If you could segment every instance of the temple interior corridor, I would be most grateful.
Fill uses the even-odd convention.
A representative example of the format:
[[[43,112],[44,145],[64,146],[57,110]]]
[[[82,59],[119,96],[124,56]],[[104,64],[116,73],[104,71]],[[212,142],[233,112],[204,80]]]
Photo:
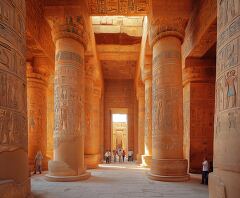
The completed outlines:
[[[117,164],[100,164],[100,168],[91,171],[92,175],[90,179],[84,181],[76,182],[59,183],[55,182],[48,182],[41,176],[37,175],[32,177],[32,191],[35,197],[36,198],[67,198],[65,197],[74,198],[177,198],[208,198],[208,191],[207,186],[200,184],[200,176],[192,175],[192,180],[185,183],[158,182],[147,179],[146,174],[149,169],[140,167],[133,163]]]
[[[240,4],[240,0],[0,0],[0,198],[30,198],[34,197],[49,198],[99,197],[110,198],[162,197],[171,198],[240,198]],[[115,122],[114,115],[123,116],[123,120]],[[131,160],[124,164],[112,163],[124,161],[128,156]],[[202,175],[202,185],[199,180]],[[43,175],[32,174],[39,172]]]

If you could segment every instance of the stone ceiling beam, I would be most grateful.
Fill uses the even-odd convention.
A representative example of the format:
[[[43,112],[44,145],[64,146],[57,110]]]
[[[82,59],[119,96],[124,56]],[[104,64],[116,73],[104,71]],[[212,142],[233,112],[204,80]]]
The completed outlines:
[[[182,46],[182,53],[183,61],[188,57],[201,57],[216,43],[217,31],[216,22],[217,12],[217,8],[216,1],[214,0],[203,0],[196,4],[195,7],[192,13],[185,31],[185,37],[184,42]],[[183,66],[184,68],[184,63]]]
[[[36,1],[31,0],[27,0],[26,3],[27,16],[26,19],[26,27],[27,49],[27,59],[31,59],[35,56],[40,56],[47,57],[49,60],[49,66],[53,68],[54,68],[54,64],[55,48],[53,41],[52,43],[51,29],[44,17],[43,13],[44,7],[43,1],[38,1],[38,3],[36,3]]]

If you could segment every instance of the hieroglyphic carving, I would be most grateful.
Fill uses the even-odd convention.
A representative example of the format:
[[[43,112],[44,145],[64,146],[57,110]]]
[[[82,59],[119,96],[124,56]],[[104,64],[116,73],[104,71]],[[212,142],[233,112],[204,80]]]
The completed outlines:
[[[56,55],[56,65],[55,86],[54,91],[55,89],[55,100],[54,104],[55,112],[54,140],[54,145],[58,146],[62,140],[60,138],[66,138],[70,141],[75,138],[67,138],[72,136],[78,138],[83,135],[83,131],[81,129],[80,123],[82,116],[80,111],[81,101],[81,95],[79,90],[80,82],[80,78],[83,78],[84,67],[83,66],[84,60],[81,54],[73,52],[65,51],[58,51]]]
[[[239,14],[240,6],[240,4],[238,0],[220,0],[219,3],[219,12],[221,12],[221,15],[218,15],[219,18],[218,19],[219,23],[218,24],[219,31],[220,30],[224,27],[235,17]]]
[[[148,13],[149,9],[149,0],[88,0],[89,9],[90,15],[145,15]]]

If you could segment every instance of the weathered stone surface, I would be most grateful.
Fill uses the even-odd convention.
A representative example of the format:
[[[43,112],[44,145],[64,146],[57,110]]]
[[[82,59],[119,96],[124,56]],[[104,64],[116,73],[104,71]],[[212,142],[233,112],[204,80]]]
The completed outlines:
[[[43,155],[43,170],[47,170],[47,159],[46,155],[47,149],[47,90],[49,73],[48,69],[49,67],[47,58],[39,58],[35,57],[33,63],[27,63],[27,94],[28,116],[28,150],[29,162],[31,171],[33,171],[35,162],[35,156],[39,150]]]
[[[84,131],[82,126],[84,118],[84,114],[81,110],[84,105],[84,49],[86,48],[83,16],[64,16],[55,22],[53,26],[53,36],[56,47],[56,58],[54,90],[54,109],[55,113],[54,126],[54,159],[49,162],[49,172],[46,178],[50,181],[70,181],[86,179],[87,175],[84,165]],[[68,31],[69,28],[73,31]]]
[[[145,91],[145,110],[144,133],[144,154],[142,157],[142,165],[145,166],[149,167],[151,166],[152,156],[152,65],[146,65],[143,72],[144,72],[143,76]]]
[[[4,0],[0,2],[0,84],[0,176],[1,180],[0,187],[0,193],[2,197],[27,197],[30,193],[30,183],[28,169],[28,161],[27,156],[28,148],[27,119],[26,78],[25,49],[26,49],[25,32],[25,1],[21,0],[17,1],[10,1]]]
[[[126,15],[124,16],[131,15],[146,15],[147,11],[148,12],[150,4],[150,1],[148,0],[140,0],[136,1],[130,0],[124,0],[120,1],[116,0],[109,1],[107,0],[99,1],[95,1],[89,0],[88,3],[89,11],[91,15],[97,15],[95,16],[104,15]]]
[[[185,61],[186,65],[183,71],[183,84],[184,86],[183,90],[184,94],[183,93],[184,125],[184,157],[188,159],[189,165],[189,171],[192,173],[201,173],[202,169],[202,162],[205,156],[211,164],[213,160],[213,142],[214,120],[214,116],[215,76],[215,60],[194,59],[190,59]]]
[[[176,33],[176,26],[173,30],[169,29],[170,33],[167,37],[168,32],[164,32],[164,37],[161,36],[161,31],[156,34],[152,41],[153,45],[153,77],[152,93],[153,107],[153,120],[152,131],[153,141],[152,162],[151,171],[149,175],[150,178],[155,180],[170,181],[186,181],[189,177],[187,173],[187,160],[183,160],[183,113],[182,111],[183,99],[181,61],[181,42],[178,30]]]
[[[145,123],[145,89],[144,84],[140,81],[139,81],[137,89],[137,93],[138,107],[138,150],[137,159],[137,163],[142,163],[142,155],[144,155],[144,145]]]
[[[228,197],[235,198],[239,197],[240,191],[239,185],[240,181],[240,167],[239,165],[240,157],[239,153],[240,149],[240,136],[239,131],[240,127],[239,123],[240,117],[240,106],[239,83],[240,85],[239,76],[240,69],[239,56],[239,45],[240,33],[239,29],[240,13],[240,2],[236,0],[229,1],[217,1],[218,11],[218,24],[217,47],[216,89],[215,118],[214,143],[214,172],[210,176],[210,198],[216,197],[217,194],[222,197]]]

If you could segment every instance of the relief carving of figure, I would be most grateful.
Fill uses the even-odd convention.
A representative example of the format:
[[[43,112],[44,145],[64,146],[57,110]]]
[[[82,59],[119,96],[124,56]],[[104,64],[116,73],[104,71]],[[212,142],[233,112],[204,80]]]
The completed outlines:
[[[224,89],[222,85],[222,83],[220,80],[217,84],[217,90],[216,88],[217,96],[217,110],[220,111],[224,109]]]
[[[219,116],[217,116],[216,121],[216,136],[217,136],[221,133],[220,129],[221,131],[221,122]]]
[[[229,71],[225,77],[225,80],[227,88],[227,108],[231,108],[236,106],[236,94],[235,81],[237,77],[236,75],[236,71],[234,70],[230,71]]]

